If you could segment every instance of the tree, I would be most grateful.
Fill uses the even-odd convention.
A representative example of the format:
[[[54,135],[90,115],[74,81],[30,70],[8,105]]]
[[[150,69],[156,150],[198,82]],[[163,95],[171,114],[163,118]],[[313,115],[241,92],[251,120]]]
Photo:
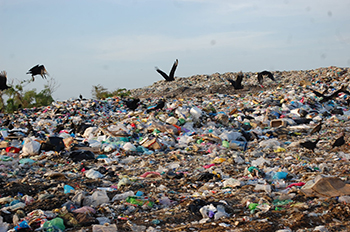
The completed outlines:
[[[29,108],[34,107],[47,106],[51,104],[54,100],[52,96],[53,92],[56,91],[59,86],[52,77],[51,79],[47,80],[47,84],[44,85],[44,89],[37,93],[35,89],[24,91],[24,87],[28,81],[24,80],[18,84],[14,86],[13,81],[9,84],[10,88],[4,91],[0,91],[0,111],[6,111],[7,113],[11,113],[21,108]],[[6,104],[4,103],[6,99]]]
[[[96,99],[105,99],[109,97],[118,96],[124,97],[130,95],[130,91],[125,89],[126,88],[120,89],[118,89],[112,92],[108,91],[107,88],[104,87],[99,84],[100,85],[94,86],[93,85],[92,92],[92,97]]]
[[[45,86],[45,87],[42,91],[35,95],[35,106],[47,106],[51,104],[54,100],[51,95],[50,92],[51,92],[48,86]]]

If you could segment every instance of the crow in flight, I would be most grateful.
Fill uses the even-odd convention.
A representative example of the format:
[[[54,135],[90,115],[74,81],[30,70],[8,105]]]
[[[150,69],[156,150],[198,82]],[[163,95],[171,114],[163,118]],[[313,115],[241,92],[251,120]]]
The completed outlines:
[[[313,89],[310,89],[316,96],[322,98],[322,99],[318,102],[323,103],[336,98],[337,96],[338,98],[339,93],[344,93],[348,95],[350,95],[350,93],[347,89],[347,85],[342,85],[339,89],[335,91],[331,94],[327,95],[326,96],[324,91],[324,93],[321,93]]]
[[[0,90],[3,91],[1,90],[5,90],[11,87],[7,86],[7,75],[6,71],[2,71],[1,73],[0,71]]]
[[[272,73],[268,71],[264,70],[266,71],[259,72],[257,77],[258,79],[258,81],[261,87],[263,87],[263,80],[264,76],[265,76],[269,77],[272,81],[276,81]]]
[[[35,81],[34,76],[39,75],[41,75],[43,79],[45,78],[46,80],[46,73],[48,76],[48,73],[44,66],[45,65],[39,65],[39,64],[35,66],[30,69],[26,74],[31,74],[32,76],[32,81]]]
[[[171,70],[169,76],[157,67],[156,66],[156,71],[162,75],[166,81],[173,81],[175,80],[174,75],[176,69],[178,64],[178,60],[177,58],[173,65]]]
[[[235,81],[231,79],[228,79],[228,80],[232,85],[234,88],[235,89],[243,89],[242,83],[243,77],[244,77],[242,73],[238,74]]]

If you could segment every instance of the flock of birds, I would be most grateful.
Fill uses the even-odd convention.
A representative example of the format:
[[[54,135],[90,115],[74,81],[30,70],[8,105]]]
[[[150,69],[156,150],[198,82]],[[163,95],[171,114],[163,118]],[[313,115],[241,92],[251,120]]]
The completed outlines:
[[[169,74],[169,75],[157,67],[155,67],[156,70],[165,80],[166,81],[170,82],[175,80],[174,74],[178,65],[178,59],[176,59],[173,65]],[[276,81],[272,73],[266,70],[258,73],[257,72],[257,77],[259,85],[264,89],[263,82],[264,77],[267,77],[276,82]],[[234,88],[235,89],[243,89],[242,81],[243,81],[244,76],[242,72],[241,72],[236,76],[236,80],[230,79],[228,79],[228,80]]]
[[[315,141],[310,140],[306,140],[306,141],[300,143],[300,146],[307,149],[312,151],[314,153],[315,148],[316,150],[317,145],[320,140],[320,136],[319,134]],[[339,147],[345,144],[346,143],[345,138],[345,134],[346,133],[342,132],[337,139],[335,139],[331,145],[332,149]],[[321,121],[310,131],[310,135],[312,135],[316,133],[320,133],[321,130],[323,125],[323,121]]]
[[[157,67],[155,67],[156,71],[168,82],[175,81],[175,72],[178,65],[178,59],[176,59],[170,71],[169,75]],[[243,89],[242,82],[244,77],[243,73],[239,73],[236,78],[236,80],[230,79],[227,80],[233,85],[234,89]],[[127,108],[133,111],[140,105],[140,99],[136,98],[132,99],[125,100],[125,104]],[[258,81],[261,87],[263,87],[263,80],[264,76],[268,76],[271,80],[276,81],[274,78],[272,73],[268,71],[263,71],[257,74]],[[156,105],[147,109],[148,112],[154,110],[161,109],[163,108],[165,103],[164,100],[160,99]]]
[[[46,79],[46,75],[48,75],[48,73],[44,66],[45,65],[40,65],[38,64],[30,69],[26,74],[31,74],[32,78],[31,82],[35,80],[34,76],[39,75],[44,79]],[[7,85],[7,75],[6,71],[2,71],[1,73],[0,71],[0,90],[2,91],[11,88],[11,87]]]
[[[40,65],[38,64],[30,69],[26,74],[30,74],[32,77],[31,81],[34,81],[36,75],[40,75],[43,79],[46,79],[46,75],[48,75],[48,73],[44,65]],[[174,74],[178,65],[178,59],[176,59],[170,71],[169,75],[157,67],[156,66],[156,70],[165,80],[166,81],[170,82],[175,80]],[[236,80],[231,79],[227,79],[232,85],[235,89],[243,89],[242,83],[244,76],[241,72],[238,76],[237,74]],[[276,81],[272,73],[268,71],[263,71],[258,73],[257,72],[257,77],[259,85],[263,88],[263,80],[264,76],[266,76],[271,79],[271,80]],[[10,88],[11,87],[7,85],[7,75],[6,71],[2,71],[1,73],[0,71],[0,91],[5,90]]]

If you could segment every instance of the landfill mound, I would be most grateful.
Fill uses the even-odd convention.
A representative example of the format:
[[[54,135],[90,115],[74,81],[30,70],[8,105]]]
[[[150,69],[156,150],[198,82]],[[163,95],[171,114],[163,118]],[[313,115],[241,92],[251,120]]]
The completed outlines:
[[[221,74],[219,73],[215,73],[211,75],[196,75],[189,77],[179,77],[175,78],[175,81],[167,81],[161,80],[154,83],[150,86],[134,89],[131,90],[132,96],[137,97],[153,97],[160,96],[172,98],[180,97],[203,96],[210,94],[232,94],[244,92],[256,93],[263,90],[258,84],[257,73],[249,72],[243,72],[244,77],[243,81],[244,89],[235,90],[234,88],[228,80],[230,79],[234,80],[239,73],[231,72]],[[348,68],[328,67],[330,68],[321,68],[313,70],[283,71],[271,71],[277,81],[276,83],[267,78],[264,79],[265,89],[295,85],[306,85],[313,80],[318,79],[328,84],[336,76],[341,76],[344,82],[348,81],[346,75],[344,76],[348,71]]]
[[[176,78],[172,82],[158,81],[149,87],[131,90],[131,97],[115,97],[102,100],[82,99],[54,102],[51,106],[20,110],[12,114],[2,114],[0,121],[1,150],[0,161],[0,231],[204,231],[349,231],[350,176],[349,161],[349,114],[350,94],[348,84],[350,76],[349,68],[329,67],[312,70],[272,72],[276,80],[264,79],[263,87],[259,85],[254,73],[244,73],[243,89],[235,90],[228,79],[234,79],[237,73],[198,75],[186,78]]]

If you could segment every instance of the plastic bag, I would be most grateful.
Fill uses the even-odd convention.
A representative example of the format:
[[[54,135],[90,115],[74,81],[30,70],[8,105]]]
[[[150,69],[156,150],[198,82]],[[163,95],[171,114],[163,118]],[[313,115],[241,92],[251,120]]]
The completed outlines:
[[[0,232],[7,232],[8,230],[8,223],[4,222],[3,223],[3,218],[4,217],[0,216]]]
[[[35,155],[39,154],[40,150],[40,143],[36,141],[29,138],[25,138],[27,139],[24,139],[24,143],[22,151],[23,151],[23,154],[28,155]]]
[[[202,114],[202,110],[197,107],[193,107],[190,109],[190,113],[195,120],[198,120]]]
[[[86,177],[92,179],[98,179],[103,177],[104,175],[99,172],[92,169],[89,169],[89,170],[85,172]]]
[[[132,191],[128,191],[120,194],[117,194],[113,197],[112,202],[116,201],[117,200],[123,200],[130,196],[134,196],[134,192]]]
[[[106,192],[107,191],[102,190],[99,190],[95,191],[92,195],[92,200],[93,200],[92,204],[94,207],[98,207],[100,205],[104,203],[108,203],[109,202],[109,198]]]
[[[112,225],[93,225],[92,227],[92,231],[95,232],[116,232],[117,230],[117,228],[115,224],[110,224]]]
[[[70,193],[74,193],[75,189],[69,185],[64,185],[64,193],[66,194]]]
[[[99,128],[95,127],[88,127],[84,132],[83,136],[84,138],[88,138],[93,135],[93,133]]]

